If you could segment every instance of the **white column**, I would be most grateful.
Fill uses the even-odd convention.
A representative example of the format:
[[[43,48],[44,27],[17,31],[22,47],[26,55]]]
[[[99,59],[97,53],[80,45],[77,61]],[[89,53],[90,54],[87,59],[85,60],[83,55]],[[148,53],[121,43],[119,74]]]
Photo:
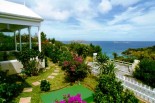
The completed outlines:
[[[14,37],[15,47],[15,51],[17,51],[17,47],[16,38],[16,30],[14,33]]]
[[[20,40],[20,51],[22,51],[22,46],[21,35],[21,30],[19,30],[19,34],[20,38],[19,36]]]
[[[40,29],[40,25],[38,28],[38,38],[39,50],[41,53],[41,42]]]
[[[32,49],[31,36],[31,27],[28,27],[29,39],[29,45],[30,49]]]

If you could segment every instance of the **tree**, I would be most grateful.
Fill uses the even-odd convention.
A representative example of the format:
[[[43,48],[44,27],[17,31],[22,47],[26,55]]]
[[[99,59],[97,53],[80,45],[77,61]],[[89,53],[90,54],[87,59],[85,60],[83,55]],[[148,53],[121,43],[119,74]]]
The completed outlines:
[[[47,40],[46,35],[44,32],[41,32],[41,42],[42,42]]]
[[[116,79],[114,74],[103,74],[105,75],[101,75],[99,79],[99,83],[96,87],[94,95],[94,99],[95,103],[136,103],[140,102],[138,100],[131,91],[127,90],[123,91],[123,86],[122,86],[120,81],[116,81],[118,80]]]
[[[99,64],[106,63],[109,59],[109,57],[105,54],[100,53],[100,54],[97,55],[97,61]]]
[[[109,61],[107,61],[107,57],[105,55],[101,55],[103,56],[100,56],[99,61],[100,59],[100,65],[99,63],[100,68],[98,69],[100,69],[100,73],[99,77],[98,84],[95,89],[94,98],[95,103],[131,103],[135,102],[133,103],[138,103],[138,99],[136,99],[136,97],[131,93],[133,92],[128,92],[128,90],[124,92],[123,90],[123,86],[122,86],[120,81],[117,81],[116,76],[115,78],[115,74],[114,72],[115,68],[114,64]]]
[[[115,51],[113,54],[114,59],[115,59],[119,56],[118,55]]]
[[[149,86],[155,87],[155,81],[154,83],[155,79],[155,75],[154,77],[155,73],[155,61],[150,59],[142,59],[139,64],[139,65],[135,70],[133,74],[135,78],[136,78],[142,81],[148,85],[151,85]]]
[[[94,99],[95,103],[121,103],[122,98],[121,95],[121,94],[123,90],[123,85],[122,87],[121,82],[116,81],[115,76],[113,75],[109,75],[105,74],[107,75],[101,75],[99,79],[99,83],[96,88],[95,91],[94,95]]]

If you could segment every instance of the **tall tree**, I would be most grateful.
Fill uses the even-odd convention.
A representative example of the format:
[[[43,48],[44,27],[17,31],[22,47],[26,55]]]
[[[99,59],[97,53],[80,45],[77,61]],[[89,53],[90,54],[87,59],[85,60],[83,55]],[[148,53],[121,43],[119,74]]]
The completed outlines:
[[[42,42],[47,40],[46,35],[44,32],[41,32],[41,40]]]

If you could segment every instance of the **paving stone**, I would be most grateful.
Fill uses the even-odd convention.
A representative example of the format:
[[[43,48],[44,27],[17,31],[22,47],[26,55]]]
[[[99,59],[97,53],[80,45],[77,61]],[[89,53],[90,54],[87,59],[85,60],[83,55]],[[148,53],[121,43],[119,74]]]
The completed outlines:
[[[23,97],[25,98],[20,98],[20,99],[19,103],[31,103],[31,97]]]
[[[55,67],[58,68],[57,64]]]
[[[56,73],[58,73],[60,71],[57,69],[53,71]]]
[[[24,88],[23,92],[32,92],[32,88]]]
[[[46,68],[47,70],[51,68],[49,67]]]
[[[53,79],[55,77],[53,76],[48,76],[49,79]]]
[[[57,73],[52,73],[51,75],[55,76],[59,74]]]
[[[31,83],[35,86],[41,85],[40,84],[40,82],[38,81]]]
[[[51,66],[55,66],[55,64],[51,64]]]

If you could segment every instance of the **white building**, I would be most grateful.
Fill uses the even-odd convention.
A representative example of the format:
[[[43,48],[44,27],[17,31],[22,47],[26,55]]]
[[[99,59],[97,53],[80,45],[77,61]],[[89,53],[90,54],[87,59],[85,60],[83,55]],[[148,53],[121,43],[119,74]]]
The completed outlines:
[[[21,30],[27,28],[29,36],[29,46],[30,50],[32,48],[31,37],[31,27],[36,27],[38,28],[37,35],[38,33],[38,37],[39,51],[41,51],[41,44],[40,29],[41,23],[43,20],[43,18],[39,16],[39,15],[35,13],[27,7],[24,5],[11,2],[4,0],[0,0],[0,32],[3,32],[3,30],[7,30],[12,32],[14,33],[15,41],[15,50],[17,50],[16,33],[17,31],[20,35],[21,34]],[[20,63],[16,60],[12,60],[8,61],[0,62],[0,65],[2,70],[6,70],[9,69],[9,72],[12,73],[18,73],[22,70],[20,68],[22,67],[21,63]],[[22,50],[22,46],[21,35],[20,36],[20,51]]]

